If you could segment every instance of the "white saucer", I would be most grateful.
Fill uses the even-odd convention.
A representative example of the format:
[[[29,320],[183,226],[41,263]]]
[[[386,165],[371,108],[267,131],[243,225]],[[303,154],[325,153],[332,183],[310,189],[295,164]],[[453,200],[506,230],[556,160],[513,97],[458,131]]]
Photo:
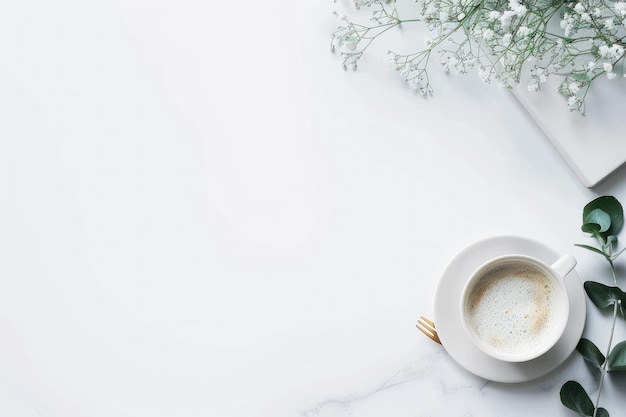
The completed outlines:
[[[515,363],[504,362],[490,357],[478,349],[464,332],[459,310],[461,293],[466,281],[474,270],[488,259],[507,254],[524,254],[551,263],[557,260],[561,254],[538,242],[520,236],[495,236],[477,242],[464,249],[455,256],[442,274],[436,291],[434,307],[434,318],[437,328],[437,332],[446,350],[454,360],[473,374],[492,381],[507,383],[525,382],[543,376],[564,362],[574,350],[579,341],[583,331],[586,315],[586,302],[584,290],[579,277],[575,270],[566,276],[566,284],[571,305],[568,325],[563,336],[552,349],[538,358],[527,362]]]

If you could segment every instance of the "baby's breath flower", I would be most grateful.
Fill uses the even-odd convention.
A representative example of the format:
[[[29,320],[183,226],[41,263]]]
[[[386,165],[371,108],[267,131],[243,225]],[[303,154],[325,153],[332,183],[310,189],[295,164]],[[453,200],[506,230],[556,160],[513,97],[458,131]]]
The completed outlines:
[[[520,4],[518,0],[509,0],[508,5],[509,8],[515,15],[522,16],[527,13],[527,9],[525,5]]]
[[[490,11],[487,19],[489,20],[487,21],[492,21],[499,20],[501,15],[501,12],[495,10],[491,10],[493,11]]]
[[[487,41],[491,40],[494,37],[495,33],[492,29],[487,28],[482,31],[482,38]]]
[[[617,60],[623,57],[624,53],[624,47],[618,44],[614,44],[610,47],[605,44],[601,44],[598,48],[598,52],[601,57],[610,60]]]
[[[528,86],[528,90],[532,92],[540,91],[542,85],[547,81],[547,76],[545,68],[536,66],[530,70],[530,81]]]
[[[478,74],[480,79],[485,83],[489,83],[489,82],[491,78],[491,71],[484,66],[481,65],[478,70]]]
[[[549,78],[556,75],[563,78],[557,89],[563,95],[570,110],[584,113],[585,97],[593,81],[604,73],[610,79],[623,76],[626,42],[626,1],[584,0],[417,0],[417,20],[413,17],[402,18],[396,5],[402,0],[353,0],[353,5],[363,13],[367,8],[371,15],[369,24],[356,23],[342,14],[336,13],[339,22],[337,30],[331,35],[331,49],[343,58],[344,68],[353,68],[373,41],[391,28],[417,21],[423,22],[430,33],[423,50],[403,54],[388,52],[388,61],[406,82],[422,96],[433,94],[427,69],[434,51],[445,71],[464,73],[475,67],[482,82],[496,81],[500,85],[511,88],[519,85],[521,79],[528,79],[527,89],[531,91],[540,91]],[[525,72],[530,77],[521,78]]]
[[[566,12],[566,14],[565,12],[562,21],[561,19],[560,25],[561,29],[563,29],[565,37],[569,37],[574,33],[576,32],[577,22],[576,18],[571,14]]]
[[[580,2],[575,5],[574,10],[575,11],[579,14],[581,14],[585,12],[586,10],[584,6],[583,6]]]
[[[612,59],[616,60],[622,58],[624,54],[625,51],[623,46],[618,44],[614,44],[609,48],[609,53]]]
[[[500,23],[503,28],[508,28],[510,25],[512,20],[516,15],[513,11],[509,10],[505,10],[502,14],[499,19]]]
[[[605,72],[608,79],[613,79],[617,76],[613,71],[613,65],[609,63],[604,63],[603,66],[603,68]]]

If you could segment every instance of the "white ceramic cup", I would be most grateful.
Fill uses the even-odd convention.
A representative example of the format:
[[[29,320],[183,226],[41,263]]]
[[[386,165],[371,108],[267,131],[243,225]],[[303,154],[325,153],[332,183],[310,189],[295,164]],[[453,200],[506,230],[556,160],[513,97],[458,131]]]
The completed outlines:
[[[486,354],[499,360],[510,362],[523,362],[537,358],[553,347],[558,341],[566,329],[569,315],[569,300],[564,278],[576,265],[576,260],[570,255],[564,255],[551,265],[526,255],[504,255],[490,260],[482,265],[470,276],[463,289],[461,300],[461,319],[465,330],[474,344]]]

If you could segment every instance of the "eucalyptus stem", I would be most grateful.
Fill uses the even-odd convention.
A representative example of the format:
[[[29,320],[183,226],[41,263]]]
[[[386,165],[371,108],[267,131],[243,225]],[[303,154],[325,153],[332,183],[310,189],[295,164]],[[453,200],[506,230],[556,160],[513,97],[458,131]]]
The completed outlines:
[[[604,378],[607,372],[608,362],[609,355],[611,351],[618,310],[621,303],[619,302],[614,303],[613,316],[607,349],[606,348],[605,360],[600,369],[601,373],[599,383],[597,396],[594,409],[593,417],[597,416],[598,409],[602,391]],[[609,261],[611,268],[611,272],[614,280],[616,281],[616,272],[613,263],[610,259]]]
[[[609,261],[611,273],[614,285],[617,286],[617,281],[616,272],[613,261],[611,258],[608,258],[608,263]]]

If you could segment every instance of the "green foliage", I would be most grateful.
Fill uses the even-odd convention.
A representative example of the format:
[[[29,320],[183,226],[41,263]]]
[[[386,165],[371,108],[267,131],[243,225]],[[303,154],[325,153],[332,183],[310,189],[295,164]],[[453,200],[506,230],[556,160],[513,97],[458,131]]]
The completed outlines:
[[[626,294],[618,287],[612,287],[596,282],[588,281],[584,283],[585,291],[590,299],[598,308],[603,309],[613,306],[618,302],[621,301],[622,303],[626,301]]]
[[[597,368],[601,368],[604,363],[606,359],[604,355],[600,351],[594,343],[587,339],[581,338],[576,348],[577,350],[585,359],[594,364]]]
[[[590,417],[594,416],[609,417],[609,413],[603,408],[598,408],[597,412],[594,406],[593,403],[589,396],[582,386],[577,381],[567,381],[562,387],[560,393],[561,401],[563,405],[581,415]]]
[[[584,232],[591,233],[606,233],[609,229],[611,225],[611,218],[609,214],[604,211],[600,209],[594,209],[584,218],[584,222],[581,228]]]
[[[626,341],[623,341],[615,346],[611,352],[608,358],[608,371],[626,371]]]
[[[626,302],[626,294],[617,284],[617,276],[614,261],[623,253],[626,248],[616,253],[612,252],[618,241],[617,235],[622,229],[624,222],[623,208],[619,201],[611,196],[603,196],[595,199],[586,205],[583,210],[581,231],[591,235],[598,243],[599,247],[583,244],[575,245],[603,256],[608,262],[613,282],[612,286],[590,280],[584,283],[585,292],[594,305],[600,309],[613,308],[613,320],[605,357],[595,344],[588,339],[582,338],[577,345],[577,350],[584,358],[601,371],[596,404],[594,404],[584,389],[578,382],[569,381],[563,385],[560,394],[562,405],[584,416],[595,417],[609,417],[608,411],[598,406],[601,396],[604,377],[609,372],[626,371],[626,341],[617,344],[611,349],[618,311],[626,318],[623,307]]]
[[[601,250],[599,249],[589,245],[580,244],[576,244],[574,245],[591,251],[602,255],[604,256],[606,254]]]
[[[615,197],[609,196],[603,196],[597,198],[586,205],[583,210],[583,226],[593,224],[600,226],[604,230],[599,230],[600,235],[604,237],[611,236],[615,236],[621,229],[623,225],[623,209],[621,204]],[[606,225],[606,215],[608,215],[610,219]]]

